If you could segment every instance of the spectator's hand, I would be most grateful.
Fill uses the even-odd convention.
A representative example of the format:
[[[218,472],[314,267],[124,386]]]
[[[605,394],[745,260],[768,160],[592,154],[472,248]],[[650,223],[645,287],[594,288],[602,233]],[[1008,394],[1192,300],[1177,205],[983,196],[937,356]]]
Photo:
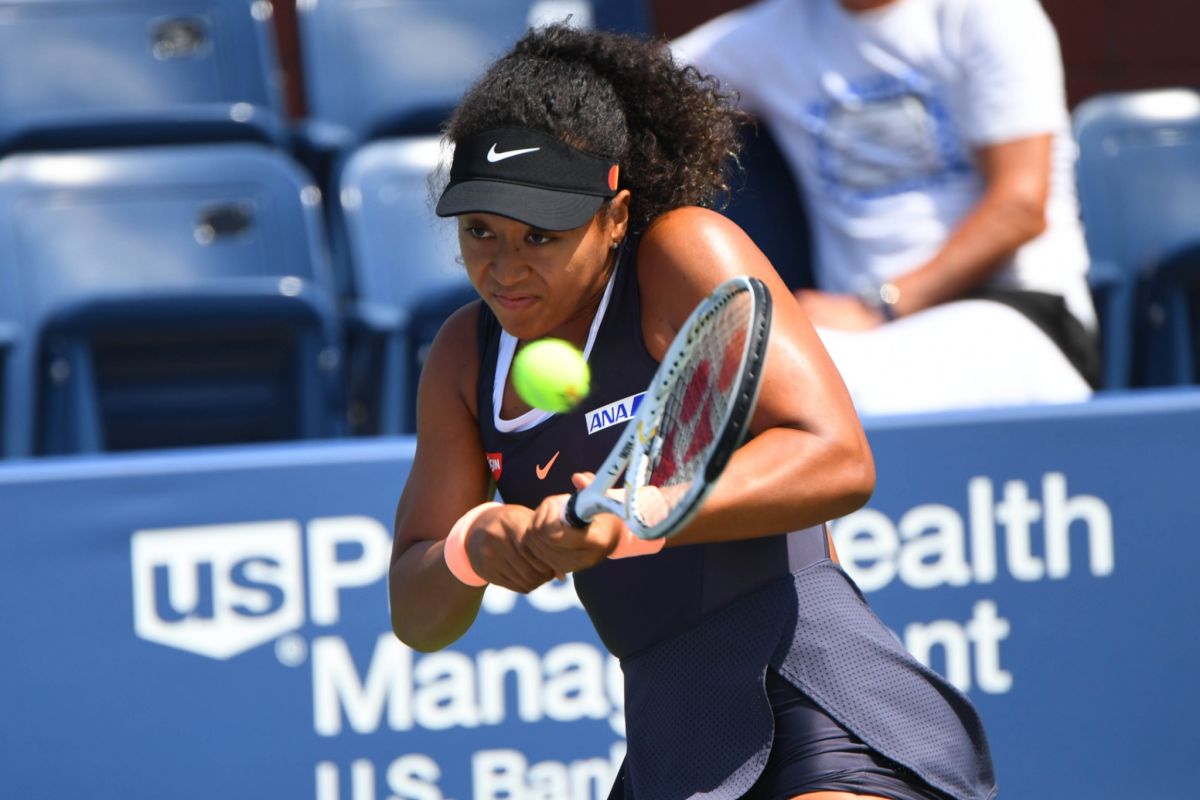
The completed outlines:
[[[535,511],[524,506],[508,504],[483,511],[475,521],[466,539],[466,545],[469,561],[479,576],[490,583],[522,593],[527,593],[561,574],[531,554],[522,542],[528,535]]]
[[[815,326],[832,329],[856,331],[873,329],[882,325],[886,321],[881,312],[868,306],[858,296],[847,294],[837,294],[805,289],[800,289],[794,293],[804,312]]]
[[[523,546],[531,560],[549,565],[559,576],[592,566],[606,558],[618,544],[624,532],[624,523],[612,514],[598,514],[585,529],[576,528],[562,521],[563,508],[570,495],[555,495],[546,498],[533,513],[528,533],[523,540]],[[578,490],[588,485],[595,476],[591,473],[576,473],[571,479]]]

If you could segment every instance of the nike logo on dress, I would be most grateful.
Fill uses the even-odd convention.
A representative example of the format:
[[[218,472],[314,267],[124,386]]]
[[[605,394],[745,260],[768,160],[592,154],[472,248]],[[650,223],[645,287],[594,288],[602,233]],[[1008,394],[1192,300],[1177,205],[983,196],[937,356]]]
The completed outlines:
[[[544,467],[540,465],[535,465],[535,469],[538,480],[544,480],[546,477],[549,471],[557,459],[561,451],[556,451],[556,452]]]
[[[486,156],[488,162],[494,163],[516,156],[534,152],[540,150],[540,147],[511,150],[502,152],[497,152],[496,147],[494,143]]]

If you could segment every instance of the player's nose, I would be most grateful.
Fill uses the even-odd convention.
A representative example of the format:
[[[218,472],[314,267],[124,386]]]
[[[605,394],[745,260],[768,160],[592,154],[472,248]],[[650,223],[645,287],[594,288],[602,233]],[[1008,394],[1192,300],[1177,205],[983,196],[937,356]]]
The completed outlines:
[[[508,246],[500,246],[496,250],[491,261],[490,270],[496,283],[505,286],[513,286],[521,282],[529,272],[529,267],[520,247]]]

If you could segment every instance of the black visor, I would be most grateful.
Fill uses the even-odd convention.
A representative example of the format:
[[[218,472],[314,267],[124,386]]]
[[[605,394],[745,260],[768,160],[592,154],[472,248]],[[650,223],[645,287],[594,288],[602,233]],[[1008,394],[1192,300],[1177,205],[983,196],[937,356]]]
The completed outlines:
[[[552,135],[527,129],[503,128],[486,131],[456,143],[449,183],[436,206],[436,213],[443,217],[475,212],[495,213],[546,230],[569,230],[587,223],[606,199],[616,195],[619,173],[616,162],[572,148]]]

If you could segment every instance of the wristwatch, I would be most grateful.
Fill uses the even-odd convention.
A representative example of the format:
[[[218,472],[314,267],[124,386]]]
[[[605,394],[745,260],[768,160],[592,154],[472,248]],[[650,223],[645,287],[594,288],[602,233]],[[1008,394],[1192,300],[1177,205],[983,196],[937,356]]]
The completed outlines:
[[[861,301],[870,308],[877,311],[889,322],[893,321],[897,318],[896,305],[900,298],[900,288],[893,283],[883,281],[882,283],[867,285],[859,294]]]

